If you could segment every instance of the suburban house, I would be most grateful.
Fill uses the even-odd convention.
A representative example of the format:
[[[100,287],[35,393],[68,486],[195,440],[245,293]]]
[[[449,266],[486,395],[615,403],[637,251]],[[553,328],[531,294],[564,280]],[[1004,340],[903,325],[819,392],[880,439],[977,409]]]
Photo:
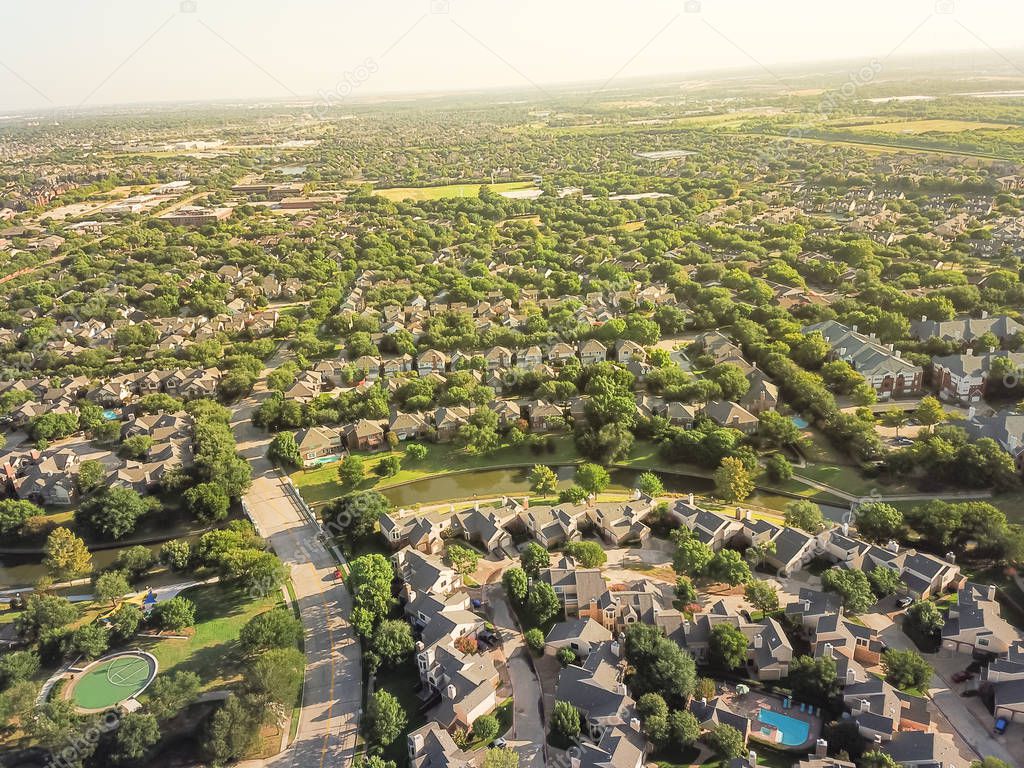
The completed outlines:
[[[339,456],[345,449],[345,440],[341,432],[329,427],[314,426],[297,431],[295,438],[304,466],[309,467],[317,464],[326,457]]]
[[[395,434],[400,441],[425,439],[430,433],[432,428],[423,414],[417,413],[406,413],[398,411],[394,411],[391,416],[388,431]]]
[[[945,321],[932,321],[924,317],[910,324],[911,337],[920,340],[937,338],[948,341],[957,341],[969,344],[990,333],[1000,341],[1004,341],[1024,331],[1024,325],[1005,315],[990,317],[984,312],[982,318],[967,318]]]
[[[971,415],[966,427],[969,434],[976,439],[986,437],[995,440],[1014,460],[1018,468],[1024,469],[1024,412],[1013,410],[1004,409],[988,416]]]
[[[361,419],[354,423],[346,426],[343,429],[346,444],[350,450],[367,451],[379,450],[385,446],[384,431],[379,423],[365,419]]]
[[[964,354],[932,358],[933,374],[933,386],[942,400],[949,402],[957,402],[967,405],[978,402],[989,393],[989,375],[995,361],[1004,358],[1014,371],[1024,370],[1024,353],[1013,353],[1002,351],[992,351],[979,355],[970,350]]]
[[[1006,654],[1021,638],[1021,632],[1003,618],[996,597],[996,586],[968,582],[958,591],[956,603],[950,606],[948,619],[942,629],[942,643],[944,648],[962,653],[985,653],[1001,655]]]
[[[594,648],[613,639],[612,634],[607,628],[590,618],[582,618],[556,623],[549,632],[545,640],[545,651],[555,655],[563,648],[568,648],[575,653],[577,659],[586,659]]]
[[[607,359],[607,350],[606,346],[596,339],[588,339],[583,341],[579,342],[578,348],[580,361],[585,365],[588,365],[603,362]]]
[[[858,333],[856,326],[851,328],[832,320],[803,327],[803,333],[821,332],[831,350],[830,359],[847,361],[874,388],[880,400],[916,395],[922,391],[922,369],[902,359],[900,352],[893,347],[881,344],[874,337]]]
[[[413,592],[445,595],[462,587],[462,578],[452,567],[445,565],[440,556],[421,552],[408,546],[392,555],[391,560],[397,574]]]
[[[906,731],[929,731],[930,719],[926,699],[900,692],[884,680],[872,676],[865,681],[846,686],[842,693],[844,704],[851,712],[851,718],[855,721],[862,736],[870,741],[889,741],[898,733]]]
[[[747,435],[751,435],[757,430],[759,422],[757,416],[747,410],[737,403],[719,400],[711,400],[704,406],[703,413],[719,426],[735,429]]]
[[[584,734],[591,739],[599,739],[604,731],[614,726],[621,725],[632,719],[634,702],[628,693],[624,682],[625,662],[619,658],[620,646],[616,641],[595,646],[584,660],[568,665],[559,672],[555,700],[572,703],[581,714],[584,725]]]

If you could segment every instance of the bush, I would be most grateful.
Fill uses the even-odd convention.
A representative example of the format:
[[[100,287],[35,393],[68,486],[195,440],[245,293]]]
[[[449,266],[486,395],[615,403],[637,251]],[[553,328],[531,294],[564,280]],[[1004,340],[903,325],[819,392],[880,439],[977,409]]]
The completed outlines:
[[[178,630],[193,626],[195,622],[195,604],[186,598],[177,596],[155,606],[150,616],[157,627],[168,630]]]
[[[524,637],[526,643],[528,647],[534,654],[539,655],[543,653],[545,642],[544,633],[538,628],[533,628],[525,632]]]

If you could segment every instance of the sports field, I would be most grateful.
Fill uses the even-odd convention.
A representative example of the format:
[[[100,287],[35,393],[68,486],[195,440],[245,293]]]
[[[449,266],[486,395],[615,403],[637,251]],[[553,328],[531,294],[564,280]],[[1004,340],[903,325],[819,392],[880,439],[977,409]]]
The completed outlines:
[[[1016,127],[1011,124],[987,122],[958,120],[930,119],[869,123],[849,126],[845,129],[857,132],[876,132],[892,134],[907,134],[914,135],[932,132],[939,133],[956,133],[986,129],[995,130],[1001,130]]]
[[[418,187],[403,187],[374,190],[376,194],[393,201],[408,200],[418,201],[431,200],[454,197],[477,197],[481,184],[453,184],[449,185]],[[495,194],[515,190],[534,189],[534,184],[526,180],[525,182],[507,182],[488,185]]]
[[[74,681],[70,690],[70,698],[79,709],[89,711],[106,709],[136,695],[146,688],[156,672],[156,662],[151,656],[135,653],[125,653],[101,660],[88,667],[81,677]]]

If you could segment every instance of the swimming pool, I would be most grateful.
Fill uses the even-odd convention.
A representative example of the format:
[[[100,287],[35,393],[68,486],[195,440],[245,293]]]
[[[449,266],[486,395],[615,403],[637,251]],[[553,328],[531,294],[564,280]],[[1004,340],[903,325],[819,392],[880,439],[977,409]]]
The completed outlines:
[[[798,429],[803,429],[809,426],[809,424],[807,420],[799,416],[794,416],[790,418],[792,422]]]
[[[782,737],[780,743],[786,746],[800,746],[808,741],[810,728],[807,722],[776,712],[761,707],[759,714],[759,720],[778,729]]]

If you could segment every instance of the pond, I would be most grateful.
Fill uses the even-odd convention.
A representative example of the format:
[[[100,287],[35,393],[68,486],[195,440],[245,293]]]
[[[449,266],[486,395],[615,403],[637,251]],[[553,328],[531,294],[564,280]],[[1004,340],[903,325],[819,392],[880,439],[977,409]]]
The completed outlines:
[[[48,574],[42,564],[40,555],[22,555],[6,554],[0,556],[0,589],[8,589],[31,586],[40,578]],[[97,573],[113,565],[122,551],[128,547],[116,547],[108,549],[96,550],[92,552],[93,568]],[[162,542],[146,546],[154,555],[158,554]],[[194,545],[198,540],[199,534],[180,536]],[[71,590],[76,593],[82,592],[81,587]]]
[[[485,498],[504,495],[526,494],[530,492],[529,467],[505,469],[494,469],[448,474],[415,481],[380,490],[395,506],[403,507],[476,497]],[[689,493],[708,494],[713,490],[713,482],[710,478],[676,473],[657,472],[667,492],[681,494]],[[793,498],[756,490],[746,502],[752,505],[782,511]],[[638,477],[643,470],[619,468],[610,470],[612,490],[625,490],[634,488]],[[555,469],[559,482],[559,489],[572,486],[575,475],[575,467],[558,465]],[[848,508],[821,505],[825,517],[840,522]]]

